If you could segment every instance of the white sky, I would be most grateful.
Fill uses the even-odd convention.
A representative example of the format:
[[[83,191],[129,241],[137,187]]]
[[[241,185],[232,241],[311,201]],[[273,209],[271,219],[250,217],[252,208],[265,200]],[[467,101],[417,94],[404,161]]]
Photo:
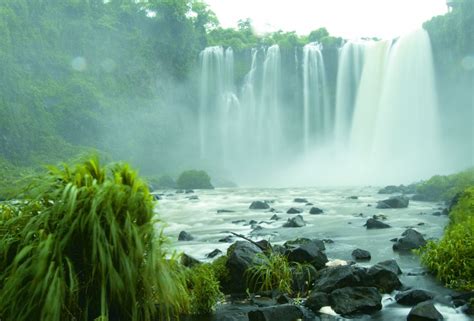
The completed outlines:
[[[299,34],[303,35],[320,27],[326,27],[331,35],[343,37],[347,39],[365,37],[393,38],[421,27],[422,23],[434,16],[443,14],[447,12],[446,0],[204,0],[216,14],[221,24],[225,27],[236,27],[239,19],[252,18],[255,29],[259,33],[281,29],[285,31],[295,31]]]

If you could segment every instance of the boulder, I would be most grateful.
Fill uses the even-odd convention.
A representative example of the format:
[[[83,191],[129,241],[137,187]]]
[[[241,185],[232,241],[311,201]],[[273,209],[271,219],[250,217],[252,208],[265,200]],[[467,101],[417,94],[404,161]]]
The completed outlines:
[[[321,292],[311,292],[311,293],[307,299],[304,304],[304,306],[316,313],[323,307],[325,306],[329,306],[330,304],[329,297],[327,293]]]
[[[379,229],[390,228],[391,226],[378,220],[373,218],[369,218],[364,225],[368,229]]]
[[[410,228],[403,232],[402,237],[397,239],[396,243],[394,244],[393,245],[393,250],[398,251],[410,251],[414,249],[417,249],[426,245],[426,241],[422,235],[422,234],[415,230]]]
[[[352,287],[363,286],[366,278],[366,269],[360,267],[345,265],[341,265],[333,267],[327,267],[318,272],[315,283],[314,287],[314,291],[321,292],[329,293],[336,289],[347,287]]]
[[[184,253],[181,256],[181,257],[180,261],[183,266],[190,267],[201,264],[201,262],[193,257]]]
[[[178,241],[189,241],[194,240],[194,237],[189,233],[185,231],[181,231],[179,234],[178,239]]]
[[[304,244],[311,243],[315,244],[319,249],[320,251],[324,251],[326,248],[323,240],[316,239],[302,238],[298,238],[296,239],[287,241],[282,245],[286,248],[289,249],[297,247]]]
[[[247,269],[256,264],[262,263],[262,260],[256,255],[264,253],[259,247],[247,241],[238,241],[229,247],[227,252],[228,260],[227,258],[226,266],[229,272],[230,279],[228,285],[229,290],[233,293],[244,293],[246,289],[245,279],[245,273]]]
[[[292,321],[294,320],[303,319],[303,312],[299,306],[288,304],[279,305],[257,309],[248,313],[248,321]]]
[[[270,205],[265,201],[253,201],[249,207],[249,209],[258,210],[269,209],[270,207]]]
[[[403,305],[412,306],[422,302],[431,300],[434,298],[434,294],[430,292],[420,289],[412,289],[407,291],[398,293],[395,297],[395,299],[397,303]]]
[[[292,201],[294,202],[299,203],[308,203],[308,200],[304,198],[296,198]]]
[[[322,269],[328,261],[327,256],[321,251],[319,246],[315,243],[311,242],[310,243],[306,243],[299,246],[288,251],[288,259],[290,262],[305,263],[309,263],[317,269]]]
[[[269,219],[272,220],[278,220],[281,218],[277,215],[275,214]]]
[[[312,207],[309,212],[309,213],[315,215],[324,213],[323,212],[323,210],[319,208],[315,207]]]
[[[287,214],[299,214],[303,212],[303,210],[298,208],[292,208],[294,207],[290,208],[287,212]]]
[[[362,249],[355,249],[351,254],[355,261],[368,261],[371,259],[371,255],[370,252]]]
[[[378,288],[381,292],[385,293],[389,293],[393,291],[402,287],[402,284],[398,277],[401,271],[397,264],[395,260],[389,260],[378,263],[367,270],[367,276],[364,283],[369,286]]]
[[[392,208],[404,208],[408,207],[409,203],[409,199],[405,196],[395,196],[393,197],[388,198],[390,199],[383,200],[377,203],[377,208],[381,209]]]
[[[218,255],[222,254],[222,251],[218,249],[216,249],[206,255],[207,258],[213,258],[217,256]]]
[[[284,223],[283,227],[288,228],[293,228],[302,227],[306,225],[306,224],[301,215],[297,215],[296,217],[289,219],[288,220],[286,223]]]
[[[430,321],[443,320],[443,316],[435,307],[432,301],[425,301],[418,304],[411,309],[407,317],[407,321]]]
[[[344,316],[348,316],[360,314],[369,314],[378,311],[382,309],[382,297],[376,288],[372,287],[346,287],[332,291],[329,297],[330,299],[332,309],[336,312]]]

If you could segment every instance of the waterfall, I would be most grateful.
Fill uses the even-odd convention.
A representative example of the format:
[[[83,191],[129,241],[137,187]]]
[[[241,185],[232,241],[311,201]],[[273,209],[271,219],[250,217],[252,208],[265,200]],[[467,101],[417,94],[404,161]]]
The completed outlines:
[[[309,182],[321,182],[325,179],[353,183],[404,183],[433,174],[440,170],[439,137],[438,131],[440,126],[435,89],[435,79],[430,40],[426,31],[420,30],[394,40],[374,41],[349,41],[338,51],[338,74],[327,75],[322,46],[312,42],[301,48],[281,49],[278,45],[256,48],[236,54],[235,62],[233,48],[209,47],[202,51],[200,57],[201,68],[199,114],[199,134],[201,157],[228,169],[237,169],[240,177],[246,176],[248,180],[267,179],[276,171],[288,170],[294,182],[299,174]],[[331,103],[328,79],[336,79],[335,102]],[[335,73],[335,68],[328,68],[328,72]],[[248,69],[242,74],[243,67]]]
[[[339,65],[337,77],[336,98],[335,123],[334,133],[335,141],[345,146],[349,137],[351,129],[351,123],[361,77],[364,59],[365,44],[360,42],[348,42],[340,49],[339,58]]]
[[[308,151],[313,144],[315,140],[324,141],[328,133],[331,126],[331,111],[328,101],[328,97],[326,85],[326,77],[324,64],[320,46],[315,43],[311,43],[304,46],[303,51],[303,144],[305,151]]]

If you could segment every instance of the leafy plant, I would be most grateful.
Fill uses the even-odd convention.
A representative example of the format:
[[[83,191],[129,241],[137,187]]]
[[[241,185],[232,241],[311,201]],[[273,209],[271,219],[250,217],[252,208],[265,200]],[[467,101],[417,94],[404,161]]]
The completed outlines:
[[[217,303],[223,296],[223,295],[219,289],[219,282],[214,273],[213,269],[210,264],[201,264],[194,267],[188,271],[188,277],[187,275],[191,308],[191,314],[206,314],[213,311]]]
[[[252,291],[264,291],[276,289],[286,293],[291,292],[292,278],[292,274],[291,267],[285,255],[270,253],[268,256],[264,254],[258,254],[257,258],[260,264],[251,266],[246,272],[247,287]]]
[[[450,213],[450,223],[447,227],[443,238],[437,242],[431,241],[427,243],[426,247],[417,252],[421,254],[422,263],[428,267],[436,276],[440,280],[448,286],[452,288],[466,290],[474,290],[474,186],[464,192],[455,206]]]
[[[35,179],[26,195],[27,201],[20,203],[17,209],[9,213],[2,207],[1,217],[6,219],[0,241],[0,314],[4,320],[19,321],[35,320],[46,321],[81,320],[88,321],[100,317],[116,320],[149,321],[157,314],[156,303],[160,308],[160,313],[165,317],[171,313],[186,310],[187,302],[182,296],[179,280],[168,262],[164,258],[163,237],[155,233],[154,203],[146,185],[127,164],[102,167],[97,159],[92,159],[74,166],[50,167],[48,173]]]

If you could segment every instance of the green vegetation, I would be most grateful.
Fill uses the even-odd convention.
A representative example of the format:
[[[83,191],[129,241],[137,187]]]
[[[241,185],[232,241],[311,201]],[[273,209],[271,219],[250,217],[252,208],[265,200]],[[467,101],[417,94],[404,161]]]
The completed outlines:
[[[437,175],[424,182],[417,184],[416,189],[416,199],[427,201],[449,201],[457,194],[470,186],[474,186],[474,168],[470,168],[470,169],[454,174],[446,176]]]
[[[190,171],[185,171],[181,173],[177,180],[177,187],[181,189],[214,189],[210,181],[210,176],[204,171],[192,170],[188,170]]]
[[[422,262],[425,265],[435,274],[437,278],[448,286],[456,289],[467,290],[474,290],[474,187],[470,187],[460,195],[456,205],[452,209],[450,213],[450,222],[445,231],[443,238],[439,242],[429,241],[426,247],[420,251]]]
[[[189,293],[190,293],[191,311],[192,314],[207,314],[213,311],[219,300],[223,298],[223,295],[219,289],[219,282],[211,265],[209,264],[200,264],[190,269],[187,276]]]
[[[258,255],[258,261],[263,263],[251,267],[246,271],[247,277],[247,285],[251,292],[273,290],[279,290],[285,293],[291,293],[292,277],[292,271],[286,256],[278,254],[271,253],[268,255],[262,254]]]
[[[156,234],[153,209],[154,203],[147,187],[127,165],[117,165],[102,167],[95,158],[75,166],[51,167],[46,175],[42,175],[33,180],[24,200],[16,206],[4,204],[0,210],[2,225],[0,233],[0,315],[2,319],[16,321],[39,320],[43,321],[76,320],[92,320],[101,316],[114,320],[153,320],[157,312],[155,303],[160,305],[160,312],[163,316],[188,310],[188,302],[182,294],[182,283],[164,257],[163,238]]]

